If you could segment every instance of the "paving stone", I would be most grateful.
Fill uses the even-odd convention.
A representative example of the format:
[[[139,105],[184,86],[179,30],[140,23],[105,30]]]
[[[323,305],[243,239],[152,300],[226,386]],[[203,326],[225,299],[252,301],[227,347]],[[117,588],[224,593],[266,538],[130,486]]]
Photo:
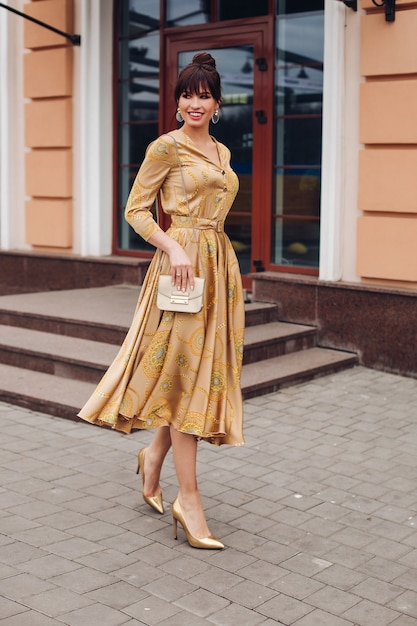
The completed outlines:
[[[391,622],[390,626],[415,626],[417,622],[415,618],[409,616],[403,615],[402,615],[396,619],[392,622]]]
[[[413,591],[406,591],[394,599],[387,603],[390,607],[400,612],[417,619],[417,593]]]
[[[221,597],[220,595],[214,594],[204,589],[198,589],[178,599],[174,602],[175,606],[179,607],[200,617],[207,617],[215,613],[229,605],[230,602],[225,598]]]
[[[276,565],[260,560],[240,569],[238,573],[242,577],[248,580],[253,581],[266,586],[271,586],[282,577],[288,575],[288,571]]]
[[[29,574],[24,573],[4,579],[0,581],[0,595],[13,600],[18,601],[23,599],[27,596],[54,588],[54,585],[46,581]]]
[[[135,533],[125,530],[121,527],[124,531],[119,535],[101,540],[102,544],[107,547],[118,550],[123,553],[128,554],[149,545],[153,545],[153,542],[151,538],[143,537]]]
[[[0,532],[11,537],[17,533],[30,529],[39,528],[41,525],[38,523],[16,515],[6,515],[0,519]]]
[[[244,581],[223,592],[225,598],[238,605],[251,609],[255,609],[258,605],[262,604],[267,600],[272,598],[279,594],[272,589],[265,586],[254,583],[251,581]]]
[[[343,566],[336,564],[323,570],[314,575],[314,579],[321,582],[335,587],[342,590],[347,591],[367,578],[365,574],[359,572]]]
[[[104,624],[107,626],[120,626],[126,622],[125,616],[122,615],[119,611],[107,606],[103,606],[102,604],[93,604],[86,607],[78,609],[59,616],[60,621],[71,626],[90,626],[93,624]]]
[[[291,573],[281,577],[275,581],[270,583],[270,586],[278,591],[295,598],[299,600],[303,600],[317,591],[323,588],[324,584],[320,582],[302,575],[293,573]]]
[[[33,559],[25,562],[18,565],[19,569],[45,580],[61,574],[70,572],[81,568],[80,564],[59,556],[53,555],[47,555],[40,558]]]
[[[173,541],[171,513],[159,517],[142,501],[136,469],[136,452],[152,440],[152,432],[139,432],[130,437],[111,431],[47,416],[0,403],[0,502],[8,508],[0,508],[0,585],[6,583],[5,590],[23,598],[2,598],[6,625],[93,624],[195,626],[205,623],[239,626],[283,624],[287,626],[409,626],[416,623],[417,569],[417,466],[417,382],[359,367],[245,402],[246,446],[238,448],[199,446],[200,486],[210,529],[226,543],[225,551],[191,550],[181,529],[177,541]],[[170,503],[178,492],[171,453],[167,458],[162,477],[165,500]]]
[[[0,563],[0,579],[7,578],[14,576],[20,573],[18,569],[11,567],[11,566]]]
[[[305,615],[311,612],[314,608],[284,594],[279,594],[279,595],[257,607],[257,612],[273,619],[278,619],[285,624],[291,624]]]
[[[308,554],[299,553],[294,556],[284,561],[281,561],[281,566],[285,569],[308,577],[312,576],[333,565],[330,561],[318,558]]]
[[[382,581],[372,578],[368,578],[351,589],[351,592],[365,599],[375,602],[388,605],[393,599],[398,597],[404,591],[401,587]]]
[[[148,596],[148,597],[123,609],[124,613],[150,626],[158,624],[164,620],[169,620],[178,613],[180,612],[180,608],[159,598]]]
[[[328,613],[340,616],[348,609],[356,605],[360,600],[360,598],[352,593],[349,593],[330,586],[326,586],[306,598],[306,602]]]
[[[57,622],[54,618],[50,618],[42,613],[37,612],[33,610],[28,610],[23,613],[18,614],[13,616],[7,617],[5,621],[5,626],[57,626]]]
[[[41,549],[39,549],[17,541],[13,541],[13,542],[4,546],[0,547],[0,562],[9,565],[16,565],[28,561],[32,559],[41,557],[46,555],[47,553]]]
[[[68,590],[60,588],[54,588],[38,594],[31,595],[25,599],[25,603],[31,608],[47,615],[50,617],[55,617],[73,610],[90,605],[94,602],[78,594]]]
[[[293,626],[355,626],[352,622],[338,617],[329,613],[327,613],[319,609],[317,609],[293,623]]]
[[[13,534],[12,536],[19,541],[37,547],[49,545],[54,542],[62,541],[69,538],[68,534],[45,526],[41,526]]]
[[[82,594],[111,584],[117,582],[117,578],[101,572],[85,567],[80,567],[79,569],[53,577],[50,580],[53,584],[75,592]]]
[[[413,569],[409,568],[396,578],[392,579],[393,584],[403,587],[403,588],[412,590],[417,592],[417,569]]]
[[[14,616],[16,616],[28,611],[29,610],[27,606],[6,598],[3,596],[0,603],[0,620],[5,621],[6,619],[10,619]]]
[[[392,622],[395,618],[399,616],[400,613],[367,600],[363,600],[347,611],[342,616],[343,618],[352,621],[360,626],[386,626]]]
[[[172,602],[195,591],[199,586],[204,588],[204,585],[199,584],[195,578],[194,580],[194,584],[179,579],[172,575],[168,575],[151,582],[141,588],[141,592],[146,592],[147,595],[153,595],[169,602]],[[217,594],[220,591],[216,590]]]
[[[259,624],[266,625],[267,623],[262,615],[254,611],[245,608],[238,604],[229,604],[229,605],[212,616],[207,618],[207,622],[213,623],[219,626],[236,626],[237,623],[240,626],[256,626]],[[273,624],[280,624],[282,623],[275,620],[274,619]]]
[[[134,586],[141,588],[164,576],[164,571],[160,568],[153,567],[147,564],[146,566],[139,563],[134,563],[134,564],[115,571],[112,573],[114,577],[125,581]]]

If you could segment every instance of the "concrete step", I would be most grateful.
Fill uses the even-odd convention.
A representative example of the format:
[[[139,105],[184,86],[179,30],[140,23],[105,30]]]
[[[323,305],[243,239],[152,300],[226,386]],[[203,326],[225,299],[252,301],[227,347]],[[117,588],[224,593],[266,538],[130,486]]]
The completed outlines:
[[[111,344],[11,326],[0,325],[0,363],[88,382],[98,382],[117,353],[118,346]],[[244,363],[250,363],[314,346],[316,338],[316,331],[314,327],[278,322],[271,323],[247,328],[245,335]]]
[[[69,419],[77,419],[77,413],[94,389],[94,384],[78,381],[31,370],[11,366],[0,363],[0,400],[15,405],[20,406],[52,415]]]
[[[76,415],[93,390],[95,385],[89,382],[74,380],[50,374],[12,366],[0,363],[0,400],[6,402],[59,417],[78,419]],[[242,375],[242,392],[245,399],[276,391],[282,388],[310,380],[320,375],[329,374],[348,367],[353,367],[357,362],[357,355],[320,348],[312,348],[301,352],[292,353],[255,363],[244,365]]]
[[[282,388],[310,380],[321,375],[329,374],[355,365],[358,361],[356,354],[318,347],[284,355],[245,365],[242,372],[242,387],[245,399],[274,392]]]
[[[131,322],[140,289],[127,284],[107,287],[54,292],[0,296],[0,399],[55,415],[74,418],[117,353]],[[247,398],[263,394],[353,365],[358,361],[356,355],[316,347],[316,328],[277,321],[278,307],[274,304],[255,302],[246,305],[246,323],[244,361],[242,380],[243,396]]]
[[[317,330],[315,327],[278,321],[247,327],[245,331],[244,358],[244,365],[290,353],[302,350],[306,350],[315,346],[317,341]]]
[[[97,383],[116,355],[119,347],[111,344],[22,328],[0,325],[0,363],[75,380]]]
[[[74,290],[19,294],[0,296],[0,324],[30,329],[39,331],[120,345],[130,325],[135,309],[140,288],[129,285],[117,285],[88,289],[78,289]],[[258,302],[245,304],[245,327],[264,324],[278,320],[278,308],[276,304]]]

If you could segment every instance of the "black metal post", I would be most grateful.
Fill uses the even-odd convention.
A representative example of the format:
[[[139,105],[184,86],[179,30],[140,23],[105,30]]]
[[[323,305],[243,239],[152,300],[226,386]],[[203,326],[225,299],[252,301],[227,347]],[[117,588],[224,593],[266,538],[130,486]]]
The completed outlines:
[[[395,21],[395,10],[396,4],[395,0],[381,0],[381,2],[377,2],[376,0],[372,0],[373,4],[378,7],[386,6],[385,7],[385,20],[389,22],[391,22]]]
[[[0,7],[8,10],[18,15],[35,23],[64,37],[70,41],[73,45],[80,46],[81,42],[81,38],[80,35],[72,35],[60,30],[37,19],[19,11],[0,2]]]
[[[342,0],[342,1],[347,7],[352,9],[355,11],[357,11],[357,0]]]

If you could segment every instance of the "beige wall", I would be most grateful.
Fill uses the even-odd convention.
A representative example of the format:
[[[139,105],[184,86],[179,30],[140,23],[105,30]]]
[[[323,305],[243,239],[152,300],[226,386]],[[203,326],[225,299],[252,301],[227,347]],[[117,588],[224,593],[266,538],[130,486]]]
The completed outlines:
[[[344,280],[360,280],[377,284],[417,287],[417,169],[417,36],[417,0],[397,0],[397,13],[395,23],[386,23],[382,9],[377,9],[371,0],[361,0],[359,15],[346,10],[352,35],[346,39],[346,71],[350,85],[346,95],[354,94],[349,102],[350,117],[346,117],[346,128],[355,138],[344,155],[346,166],[346,203],[350,208],[344,223]],[[24,73],[26,166],[25,170],[26,214],[26,242],[36,249],[67,251],[80,248],[74,228],[73,202],[82,193],[74,187],[73,164],[73,120],[78,114],[73,99],[74,49],[65,39],[25,20],[24,27]],[[25,5],[26,12],[67,32],[74,32],[74,0],[33,0]],[[347,183],[354,179],[358,170],[358,188]],[[355,28],[360,22],[360,42]],[[360,76],[356,74],[358,62],[360,66]],[[78,223],[77,232],[84,226]]]
[[[30,199],[26,203],[26,242],[36,248],[65,250],[71,249],[73,240],[72,215],[73,194],[72,139],[73,47],[65,38],[25,19],[24,28],[24,45],[27,51],[24,57],[24,95],[27,100],[25,106],[25,144],[28,149],[25,160],[25,190]],[[65,32],[73,33],[73,0],[34,0],[23,7],[26,13]]]
[[[398,0],[395,22],[386,22],[383,9],[376,9],[371,0],[362,0],[362,7],[365,11],[361,19],[361,73],[365,80],[360,89],[359,108],[359,136],[363,147],[359,156],[358,206],[361,213],[357,225],[357,273],[367,282],[413,287],[417,286],[417,48],[417,1]]]

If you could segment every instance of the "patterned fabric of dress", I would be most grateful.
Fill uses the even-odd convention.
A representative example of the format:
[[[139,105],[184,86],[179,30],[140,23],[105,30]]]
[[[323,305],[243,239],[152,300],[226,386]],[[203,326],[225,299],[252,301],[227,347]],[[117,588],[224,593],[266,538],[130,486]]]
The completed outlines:
[[[90,398],[79,413],[79,417],[96,424],[105,425],[128,433],[132,430],[172,425],[179,430],[218,445],[222,444],[243,445],[243,409],[240,383],[244,338],[244,304],[241,279],[237,258],[229,239],[223,230],[223,223],[238,190],[238,180],[230,165],[230,152],[227,147],[216,141],[221,167],[208,159],[182,131],[169,133],[176,139],[189,205],[188,209],[175,145],[170,135],[163,135],[150,145],[131,190],[125,210],[125,217],[137,233],[146,240],[159,229],[150,209],[160,188],[163,211],[171,216],[172,223],[167,233],[184,247],[192,262],[195,274],[206,278],[203,309],[196,314],[163,312],[155,306],[159,273],[170,274],[170,264],[167,256],[158,252],[154,255],[143,283],[131,326],[118,354]],[[189,209],[194,227],[190,227]]]

